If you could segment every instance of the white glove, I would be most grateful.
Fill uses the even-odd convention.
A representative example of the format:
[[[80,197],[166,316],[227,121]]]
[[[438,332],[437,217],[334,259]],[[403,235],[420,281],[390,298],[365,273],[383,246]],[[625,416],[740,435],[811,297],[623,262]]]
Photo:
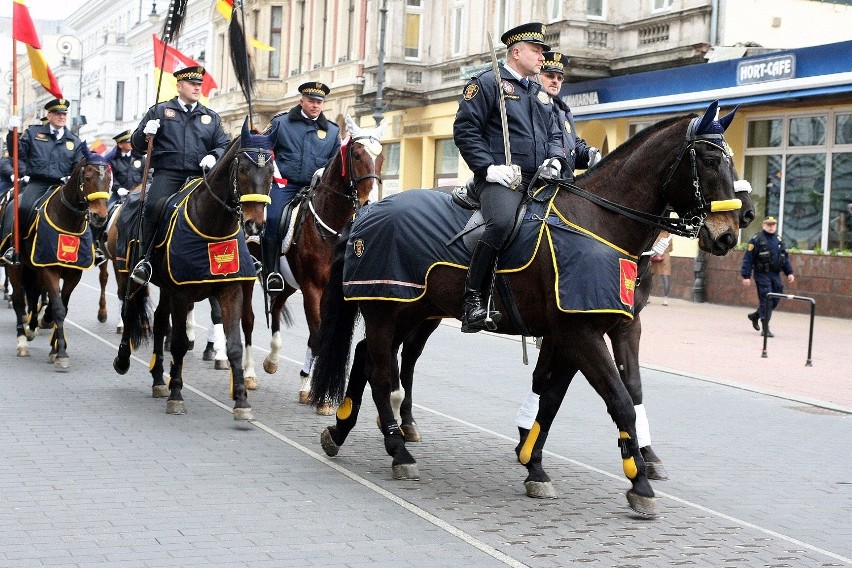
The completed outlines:
[[[601,152],[597,148],[593,147],[588,147],[588,167],[590,168],[594,166],[601,161],[602,157]]]
[[[20,181],[21,181],[24,183],[28,183],[30,179],[30,176],[26,175],[22,177],[21,177]]]
[[[122,187],[121,187],[116,190],[116,192],[119,197],[123,197],[127,195],[129,193],[127,189]]]
[[[206,170],[212,169],[216,162],[216,158],[212,155],[207,155],[200,161],[199,166],[203,169],[208,169]]]
[[[543,162],[541,168],[540,177],[546,179],[558,179],[561,172],[561,162],[554,158],[549,158]]]
[[[672,239],[671,235],[668,236],[660,240],[652,246],[652,253],[661,255],[665,252],[669,245]]]
[[[64,184],[70,179],[70,176],[62,176],[64,177],[60,178],[61,183]],[[27,180],[28,182],[28,177]]]
[[[520,172],[518,168],[508,165],[491,165],[487,167],[486,180],[487,182],[500,184],[510,188],[516,186],[520,179]]]
[[[736,180],[734,183],[734,192],[743,192],[752,193],[752,186],[748,180]]]
[[[153,135],[157,132],[160,127],[160,120],[158,119],[148,120],[142,132],[146,135]]]
[[[13,115],[9,117],[8,126],[9,130],[12,130],[16,128],[20,130],[22,126],[22,120],[20,116]]]

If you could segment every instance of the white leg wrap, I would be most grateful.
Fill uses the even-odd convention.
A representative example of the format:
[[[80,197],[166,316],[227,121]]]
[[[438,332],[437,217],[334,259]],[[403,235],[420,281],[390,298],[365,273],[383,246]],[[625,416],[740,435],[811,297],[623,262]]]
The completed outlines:
[[[538,413],[540,396],[530,391],[519,409],[516,416],[516,423],[520,428],[531,429]]]
[[[651,437],[649,424],[644,404],[634,406],[636,417],[636,427],[638,443],[640,448],[648,446],[651,444]]]
[[[302,370],[304,374],[310,375],[315,359],[313,356],[311,348],[308,346],[306,349],[304,364]]]
[[[405,396],[405,390],[401,385],[398,390],[392,391],[390,395],[390,400],[394,417],[399,422],[401,422],[400,408]]]
[[[226,347],[226,341],[223,324],[216,324],[213,326],[214,330],[214,338],[215,360],[227,360]]]
[[[216,338],[215,335],[215,331],[214,326],[211,326],[207,328],[207,334],[206,341],[209,343],[215,343]]]

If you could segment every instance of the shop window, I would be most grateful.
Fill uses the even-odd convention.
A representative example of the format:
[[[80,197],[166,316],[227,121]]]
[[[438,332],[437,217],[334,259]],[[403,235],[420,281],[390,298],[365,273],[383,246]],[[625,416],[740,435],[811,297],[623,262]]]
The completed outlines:
[[[852,152],[846,153],[834,153],[832,159],[830,206],[828,224],[828,234],[827,251],[838,250],[852,251]]]
[[[393,143],[383,143],[383,161],[381,175],[383,179],[398,179],[400,170],[400,144],[398,141]]]
[[[434,167],[435,175],[434,187],[438,187],[458,185],[459,156],[459,152],[452,139],[449,138],[445,139],[439,139],[435,141],[435,163]]]
[[[825,154],[787,155],[784,195],[782,236],[788,247],[810,250],[821,247],[823,207],[825,180]]]
[[[836,116],[835,137],[834,143],[839,145],[842,144],[852,144],[852,114],[841,114]]]
[[[752,148],[761,147],[777,147],[781,145],[782,139],[783,122],[779,119],[771,119],[767,120],[757,120],[749,122],[748,127],[748,147]]]
[[[628,138],[633,136],[648,127],[655,123],[651,122],[639,122],[637,123],[633,123],[629,124],[628,129]]]
[[[826,140],[826,117],[821,116],[815,117],[799,117],[790,119],[790,127],[789,142],[790,146],[820,146],[825,144]]]

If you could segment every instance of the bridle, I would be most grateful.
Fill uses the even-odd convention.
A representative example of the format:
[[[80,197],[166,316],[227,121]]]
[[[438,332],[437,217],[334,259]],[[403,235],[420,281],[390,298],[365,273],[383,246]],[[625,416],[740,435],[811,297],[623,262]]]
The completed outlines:
[[[80,199],[75,204],[65,196],[65,188],[66,184],[59,190],[60,200],[63,206],[75,213],[88,219],[91,213],[87,203],[101,199],[109,199],[109,191],[96,191],[86,194],[84,174],[87,166],[92,165],[98,169],[98,174],[100,179],[104,179],[108,173],[112,178],[112,173],[111,166],[106,163],[92,163],[87,159],[86,163],[80,169],[75,183]],[[111,178],[108,186],[112,185]]]
[[[673,209],[668,205],[662,215],[655,215],[629,208],[613,202],[589,192],[569,182],[554,180],[554,183],[604,208],[645,224],[667,231],[672,234],[696,239],[701,227],[709,213],[739,210],[743,203],[738,199],[714,200],[708,203],[701,190],[701,183],[698,173],[695,145],[699,143],[709,144],[721,150],[726,160],[730,160],[730,152],[722,134],[713,133],[695,134],[701,118],[692,118],[689,124],[684,142],[676,159],[669,170],[666,180],[663,184],[663,192],[666,196],[675,173],[687,154],[690,160],[694,207],[677,218],[670,218],[669,213]]]
[[[275,159],[272,149],[249,147],[246,148],[239,148],[231,162],[229,172],[229,183],[231,190],[224,200],[217,195],[209,186],[207,172],[203,172],[203,186],[218,204],[236,218],[242,218],[242,203],[263,203],[267,205],[271,203],[271,199],[268,194],[252,193],[240,194],[237,182],[237,170],[241,153],[258,168],[264,168]]]

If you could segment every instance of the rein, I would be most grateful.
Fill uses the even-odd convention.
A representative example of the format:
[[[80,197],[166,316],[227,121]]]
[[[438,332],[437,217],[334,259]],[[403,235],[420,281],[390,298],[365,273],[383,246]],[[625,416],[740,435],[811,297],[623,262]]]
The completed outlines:
[[[237,183],[237,169],[239,162],[239,153],[244,154],[253,164],[259,168],[265,167],[267,163],[274,159],[273,153],[270,149],[256,148],[240,148],[231,163],[229,173],[229,180],[231,187],[231,192],[224,200],[217,195],[209,185],[207,173],[202,170],[203,186],[218,204],[236,218],[242,217],[241,203],[258,202],[269,205],[272,199],[267,195],[252,193],[240,195]],[[253,155],[257,156],[256,160]]]
[[[87,203],[101,199],[109,199],[109,191],[99,191],[86,194],[85,189],[84,175],[85,169],[89,165],[88,161],[79,171],[77,184],[79,193],[83,200],[76,203],[73,203],[66,198],[65,193],[65,187],[69,184],[64,184],[59,192],[61,204],[72,212],[84,217],[88,218],[90,214]],[[105,176],[107,172],[111,172],[111,168],[105,164],[98,164],[97,166],[101,179]]]

